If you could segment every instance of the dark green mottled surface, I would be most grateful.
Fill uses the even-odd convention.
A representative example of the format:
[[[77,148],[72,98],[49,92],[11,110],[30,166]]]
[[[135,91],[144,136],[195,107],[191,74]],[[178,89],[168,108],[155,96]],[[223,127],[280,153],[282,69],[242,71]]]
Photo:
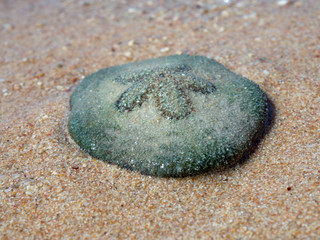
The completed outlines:
[[[229,164],[239,160],[252,150],[254,142],[262,135],[267,119],[267,98],[258,85],[247,79],[234,73],[215,61],[202,56],[175,55],[106,68],[88,76],[77,86],[71,98],[71,112],[69,120],[69,132],[82,149],[94,157],[149,175],[162,176],[184,176],[198,174],[213,168]]]

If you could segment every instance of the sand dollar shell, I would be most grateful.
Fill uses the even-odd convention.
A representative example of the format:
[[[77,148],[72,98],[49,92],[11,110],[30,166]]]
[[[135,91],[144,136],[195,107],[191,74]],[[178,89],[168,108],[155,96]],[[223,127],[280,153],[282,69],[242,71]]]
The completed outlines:
[[[262,135],[267,119],[267,101],[266,96],[257,84],[229,70],[214,60],[202,56],[174,55],[111,67],[101,70],[86,77],[76,88],[71,98],[71,111],[69,121],[69,131],[73,139],[79,144],[81,148],[92,156],[131,170],[135,170],[147,175],[177,177],[198,174],[214,168],[236,162],[249,153],[257,139]]]

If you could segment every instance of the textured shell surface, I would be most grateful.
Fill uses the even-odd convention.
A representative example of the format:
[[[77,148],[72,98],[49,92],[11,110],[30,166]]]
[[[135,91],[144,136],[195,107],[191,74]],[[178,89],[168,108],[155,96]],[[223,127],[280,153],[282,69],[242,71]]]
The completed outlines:
[[[243,158],[250,152],[256,141],[263,133],[267,119],[267,97],[257,84],[231,71],[216,61],[203,56],[173,55],[110,67],[99,71],[88,76],[77,86],[71,98],[71,109],[68,126],[71,136],[80,147],[94,157],[143,174],[164,177],[180,177],[202,173],[211,169],[232,164]]]

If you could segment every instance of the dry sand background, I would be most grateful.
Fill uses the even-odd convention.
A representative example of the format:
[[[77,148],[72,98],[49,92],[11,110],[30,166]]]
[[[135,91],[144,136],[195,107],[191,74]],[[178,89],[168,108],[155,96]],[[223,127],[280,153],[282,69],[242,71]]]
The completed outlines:
[[[0,151],[0,239],[7,239],[128,239],[320,239],[320,121],[320,0],[293,1],[278,0],[270,1],[236,0],[225,3],[219,0],[197,1],[160,1],[116,0],[111,1],[39,0],[0,0],[0,88],[1,92]],[[176,53],[199,54],[214,58],[236,72],[258,83],[271,99],[275,108],[274,124],[256,150],[245,163],[224,171],[213,171],[204,175],[179,179],[166,179],[143,176],[94,159],[81,151],[70,139],[65,127],[69,109],[68,101],[73,89],[85,75],[109,66]]]

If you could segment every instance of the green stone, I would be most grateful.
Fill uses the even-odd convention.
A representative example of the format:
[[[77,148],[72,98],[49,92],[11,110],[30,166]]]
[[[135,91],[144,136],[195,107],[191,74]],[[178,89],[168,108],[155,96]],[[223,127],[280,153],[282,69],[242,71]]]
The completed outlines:
[[[174,55],[111,67],[101,70],[86,77],[76,88],[71,98],[71,110],[68,127],[71,135],[81,148],[92,156],[131,170],[135,170],[148,175],[167,177],[176,177],[192,175],[205,172],[211,169],[233,164],[242,159],[251,151],[255,143],[261,136],[266,126],[268,108],[266,96],[257,84],[229,70],[219,63],[213,60],[202,56]]]

